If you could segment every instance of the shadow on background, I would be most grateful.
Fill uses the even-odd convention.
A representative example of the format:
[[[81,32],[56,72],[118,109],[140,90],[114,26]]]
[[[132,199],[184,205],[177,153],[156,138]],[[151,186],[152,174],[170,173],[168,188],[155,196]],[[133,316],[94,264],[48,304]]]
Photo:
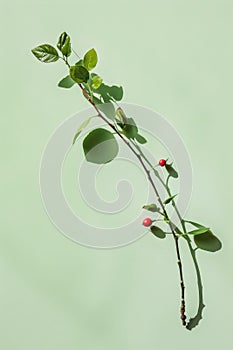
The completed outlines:
[[[190,318],[187,324],[186,328],[189,330],[191,330],[198,325],[200,321],[203,317],[202,318],[202,313],[205,306],[205,305],[203,302],[203,288],[200,270],[199,267],[196,255],[196,252],[197,248],[193,248],[191,244],[191,240],[187,237],[185,237],[186,241],[187,241],[192,258],[194,263],[197,279],[198,289],[199,301],[197,313],[193,318]]]

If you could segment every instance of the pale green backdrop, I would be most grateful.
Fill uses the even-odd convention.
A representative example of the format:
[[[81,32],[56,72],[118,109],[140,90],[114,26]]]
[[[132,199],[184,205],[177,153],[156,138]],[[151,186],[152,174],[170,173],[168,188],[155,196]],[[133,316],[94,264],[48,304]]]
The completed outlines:
[[[225,0],[174,0],[130,2],[120,1],[23,1],[2,1],[1,7],[1,227],[0,348],[6,350],[39,350],[82,349],[89,350],[194,349],[207,347],[212,349],[229,348],[232,343],[233,282],[232,271],[232,253],[233,233],[231,227],[232,210],[231,165],[232,152],[233,26],[233,2]],[[178,276],[173,243],[160,241],[149,235],[125,248],[106,251],[85,248],[63,237],[50,222],[41,203],[38,178],[41,155],[49,136],[64,119],[86,107],[86,103],[76,89],[65,91],[56,87],[57,82],[66,72],[62,64],[43,65],[35,60],[29,49],[44,42],[56,43],[58,35],[65,30],[70,34],[77,49],[82,53],[95,46],[101,58],[98,71],[110,83],[123,84],[125,91],[125,101],[148,106],[168,118],[179,131],[191,155],[194,172],[193,194],[188,216],[210,225],[223,241],[223,251],[213,254],[204,252],[199,254],[205,289],[205,303],[204,318],[199,327],[190,332],[181,327],[178,317],[179,296]],[[185,252],[186,266],[188,313],[194,315],[196,306],[196,292],[192,267]]]

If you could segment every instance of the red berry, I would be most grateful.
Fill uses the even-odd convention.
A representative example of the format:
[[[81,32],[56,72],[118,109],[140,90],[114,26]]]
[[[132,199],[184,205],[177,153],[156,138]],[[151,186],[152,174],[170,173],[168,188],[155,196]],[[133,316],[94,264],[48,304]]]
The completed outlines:
[[[165,166],[166,162],[166,160],[164,159],[160,159],[159,162],[160,167],[161,166]]]
[[[151,226],[152,222],[151,218],[146,218],[144,219],[142,224],[147,227],[150,226]]]

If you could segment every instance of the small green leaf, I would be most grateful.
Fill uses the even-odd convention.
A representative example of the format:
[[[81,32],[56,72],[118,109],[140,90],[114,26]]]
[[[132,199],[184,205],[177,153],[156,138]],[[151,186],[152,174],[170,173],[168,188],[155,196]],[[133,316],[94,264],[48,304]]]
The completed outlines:
[[[145,144],[147,141],[142,135],[138,134],[137,134],[135,138],[140,144]]]
[[[98,105],[98,108],[101,107],[99,105],[102,105],[103,104],[102,101],[95,96],[93,96],[93,102],[97,105]],[[114,109],[114,106],[113,107]]]
[[[138,133],[138,129],[135,122],[133,118],[127,118],[127,121],[124,126],[122,130],[123,134],[128,138],[131,139],[136,137]]]
[[[77,66],[83,66],[84,64],[83,59],[80,59],[79,61],[74,64]]]
[[[71,50],[70,38],[66,32],[63,32],[60,36],[58,40],[57,47],[62,53],[64,56],[68,57],[70,56],[72,51]]]
[[[67,76],[61,80],[58,84],[59,87],[66,88],[71,88],[75,83],[75,82],[69,75]]]
[[[195,230],[193,230],[191,231],[186,233],[193,235],[197,235],[205,233],[209,231],[210,229],[211,228],[202,227]]]
[[[89,73],[85,67],[81,66],[74,65],[76,66],[70,66],[70,75],[72,79],[78,83],[80,83],[87,82],[89,78]]]
[[[198,248],[204,250],[211,252],[215,252],[221,249],[222,248],[222,244],[220,240],[209,230],[209,231],[199,235],[195,235],[194,238],[195,243]]]
[[[165,205],[170,203],[177,195],[178,194],[171,196],[168,198],[163,202]]]
[[[117,124],[118,124],[122,129],[127,121],[127,118],[123,110],[119,107],[118,107],[116,111],[115,118],[114,118]]]
[[[114,85],[110,87],[109,88],[108,94],[114,99],[114,100],[119,101],[123,98],[123,89],[120,85],[120,87]]]
[[[107,130],[102,128],[98,128],[89,133],[86,137],[83,142],[83,148],[86,159],[89,162],[99,164],[103,164],[107,163],[111,161],[115,158],[118,153],[118,144],[114,136],[111,132]]]
[[[109,102],[110,100],[111,102],[111,96],[108,94],[109,90],[110,87],[107,85],[103,83],[99,86],[99,88],[95,90],[95,93],[99,94],[105,103]]]
[[[162,239],[166,237],[166,233],[158,227],[156,226],[151,226],[150,229],[153,234],[157,237],[161,239]]]
[[[165,167],[171,177],[176,178],[178,178],[178,174],[176,170],[172,167],[172,164],[165,164]]]
[[[86,83],[83,82],[82,84],[84,88],[86,91],[86,93],[87,91],[89,96],[90,94],[90,90],[88,82]],[[89,80],[88,79],[88,81],[89,81]]]
[[[90,50],[85,54],[84,59],[84,64],[85,68],[89,71],[93,69],[96,65],[98,60],[97,55],[97,54],[94,48]]]
[[[186,223],[189,223],[198,228],[200,228],[204,227],[204,226],[198,223],[192,221],[184,220]]]
[[[48,44],[44,44],[39,46],[38,46],[31,50],[35,57],[39,60],[44,63],[51,63],[56,61],[59,59],[59,55],[56,49],[52,46]]]
[[[151,212],[159,212],[160,211],[158,207],[157,208],[156,204],[152,203],[152,204],[142,206],[144,207],[142,208]]]
[[[101,78],[97,75],[95,75],[92,79],[91,85],[93,89],[98,89],[102,83],[103,79]]]
[[[73,144],[74,144],[78,137],[86,126],[90,123],[91,119],[95,117],[91,117],[87,119],[80,125],[80,126],[77,131],[73,139],[72,145]]]
[[[122,87],[114,86],[109,86],[103,83],[98,87],[100,88],[96,89],[95,93],[99,94],[105,102],[107,102],[111,100],[118,101],[122,99],[123,95],[123,89]]]

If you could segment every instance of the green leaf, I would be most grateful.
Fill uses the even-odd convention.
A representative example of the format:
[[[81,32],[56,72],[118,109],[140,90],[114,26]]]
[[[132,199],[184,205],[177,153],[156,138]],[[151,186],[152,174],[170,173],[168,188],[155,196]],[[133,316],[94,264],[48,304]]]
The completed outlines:
[[[123,88],[121,87],[113,86],[109,86],[103,83],[99,86],[99,88],[94,92],[100,95],[104,101],[105,102],[107,102],[111,100],[115,100],[118,101],[122,99],[123,95]]]
[[[97,105],[99,106],[98,107],[100,110],[101,106],[98,105],[101,105],[103,104],[102,101],[95,96],[93,96],[93,102]],[[114,106],[113,107],[114,109]]]
[[[97,55],[97,54],[94,48],[91,49],[85,54],[84,59],[84,64],[85,68],[89,71],[93,69],[96,65],[98,60]]]
[[[138,134],[137,134],[135,138],[140,144],[145,144],[147,141],[142,135]]]
[[[115,109],[114,105],[110,102],[106,103],[102,103],[99,99],[100,103],[98,106],[98,109],[105,114],[106,117],[112,120],[114,120],[115,113]]]
[[[195,235],[194,238],[195,243],[198,248],[204,250],[211,252],[215,252],[221,249],[222,248],[222,244],[220,240],[209,230],[209,231],[199,235]]]
[[[118,124],[122,129],[127,121],[127,118],[123,110],[121,109],[123,108],[118,107],[116,111],[115,118],[114,118],[117,124]]]
[[[90,96],[90,89],[88,83],[84,83],[84,81],[82,84],[84,88],[86,91],[86,93],[87,91]],[[88,81],[89,81],[89,80],[88,79]]]
[[[178,194],[171,196],[168,198],[163,202],[165,205],[170,203],[177,195]]]
[[[93,118],[95,117],[90,117],[84,121],[80,126],[77,131],[73,139],[72,145],[73,144],[74,144],[78,137],[86,126],[88,125],[92,118]]]
[[[83,59],[80,59],[79,61],[74,64],[77,66],[83,66],[84,64]]]
[[[38,46],[31,50],[35,57],[42,62],[47,63],[51,63],[56,61],[59,59],[59,55],[56,49],[52,46],[48,44],[44,44],[39,46]]]
[[[172,167],[172,164],[165,164],[165,167],[171,177],[176,178],[178,178],[178,174],[176,170]]]
[[[127,118],[127,121],[122,130],[123,134],[128,138],[131,139],[136,137],[138,133],[138,129],[133,118]]]
[[[109,87],[109,89],[108,93],[114,100],[119,101],[123,98],[123,89],[120,85],[120,87],[114,85],[114,86]]]
[[[142,206],[144,207],[142,208],[151,212],[159,212],[160,211],[158,207],[157,208],[156,204],[152,203],[152,204]]]
[[[92,79],[91,85],[93,89],[98,89],[102,83],[103,79],[101,78],[97,75],[95,75]]]
[[[118,153],[118,144],[114,136],[111,132],[107,130],[102,128],[98,128],[89,133],[86,137],[83,142],[83,148],[86,159],[89,162],[99,164],[103,164],[107,163],[111,161],[115,158]]]
[[[123,110],[119,107],[118,107],[116,111],[116,113],[114,117],[115,120],[118,126],[120,126],[120,127],[122,130],[127,122],[127,118]]]
[[[71,50],[70,38],[66,32],[63,32],[60,36],[58,40],[57,47],[62,53],[63,55],[67,57],[70,56],[72,51]]]
[[[209,231],[210,229],[211,228],[202,227],[195,230],[193,230],[191,231],[186,233],[193,235],[197,235],[205,233]]]
[[[158,227],[156,226],[151,226],[150,229],[153,234],[157,237],[161,239],[162,239],[166,237],[166,233]]]
[[[72,79],[78,83],[80,83],[87,82],[89,78],[89,73],[85,67],[81,66],[74,65],[76,66],[70,66],[70,75]]]
[[[69,75],[67,76],[61,80],[58,84],[59,87],[66,88],[71,88],[75,83],[75,82]]]
[[[111,96],[108,94],[109,90],[110,87],[107,85],[103,83],[95,90],[95,93],[99,94],[105,103],[109,102],[110,100],[111,102]]]
[[[204,227],[204,226],[198,223],[192,221],[184,220],[186,223],[189,223],[198,228],[200,228]]]

